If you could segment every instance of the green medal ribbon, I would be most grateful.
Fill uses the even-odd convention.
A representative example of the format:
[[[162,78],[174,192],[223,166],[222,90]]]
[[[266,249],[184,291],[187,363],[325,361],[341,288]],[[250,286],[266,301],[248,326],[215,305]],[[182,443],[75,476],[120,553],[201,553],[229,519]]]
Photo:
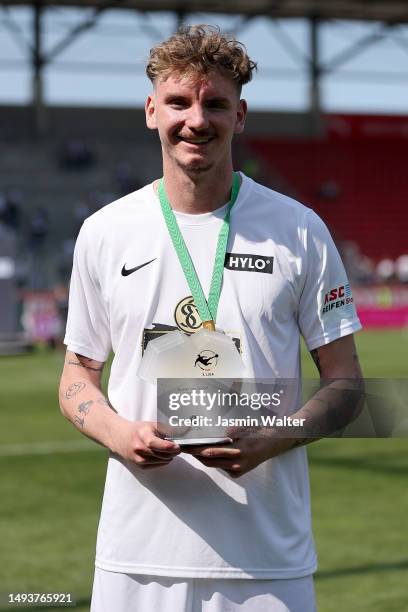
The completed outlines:
[[[166,194],[163,177],[159,182],[158,193],[163,215],[172,241],[199,314],[205,328],[215,331],[215,324],[220,296],[229,231],[230,213],[238,195],[240,186],[239,175],[234,172],[231,196],[219,234],[208,301],[206,299],[189,252],[179,228],[177,221]]]

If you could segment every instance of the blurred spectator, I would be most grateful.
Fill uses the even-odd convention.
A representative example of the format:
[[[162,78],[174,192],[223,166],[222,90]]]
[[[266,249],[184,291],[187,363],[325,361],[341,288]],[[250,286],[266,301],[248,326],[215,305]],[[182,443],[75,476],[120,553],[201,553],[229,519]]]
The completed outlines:
[[[382,259],[378,264],[376,269],[377,277],[380,282],[389,282],[395,279],[395,266],[394,262],[390,259]]]
[[[341,193],[340,186],[336,180],[327,180],[322,182],[317,191],[316,195],[318,199],[326,201],[333,201],[337,200]]]
[[[37,207],[32,213],[29,219],[29,244],[32,250],[37,250],[43,246],[47,239],[49,234],[49,215],[48,210],[42,207]]]
[[[395,263],[396,275],[398,281],[404,283],[408,283],[408,254],[399,256]]]
[[[0,192],[0,220],[7,226],[17,231],[20,225],[22,196],[20,190],[11,187],[5,194]]]
[[[94,165],[96,157],[94,153],[86,143],[80,139],[72,138],[63,145],[59,155],[60,163],[63,168],[69,170],[80,170],[87,169]]]
[[[64,330],[67,319],[68,309],[68,304],[69,292],[67,283],[63,283],[55,286],[53,291],[57,308],[59,315],[59,317],[63,325],[61,330]]]
[[[358,268],[359,274],[359,282],[364,283],[369,283],[374,282],[375,278],[375,264],[373,260],[367,256],[361,255]]]
[[[52,292],[46,291],[36,291],[31,293],[27,292],[24,297],[21,321],[24,330],[28,336],[35,342],[46,342],[50,348],[54,348],[61,337],[63,332],[63,321],[58,309],[58,304],[55,296]]]
[[[361,284],[365,284],[373,282],[375,279],[375,265],[373,260],[362,254],[357,243],[353,241],[343,241],[341,244],[339,249],[349,278],[352,283]]]

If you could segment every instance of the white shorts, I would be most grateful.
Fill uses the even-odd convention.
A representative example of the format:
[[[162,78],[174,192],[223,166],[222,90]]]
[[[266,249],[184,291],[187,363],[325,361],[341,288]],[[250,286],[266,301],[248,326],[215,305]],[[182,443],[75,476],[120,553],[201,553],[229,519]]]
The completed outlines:
[[[175,612],[316,612],[315,596],[312,576],[295,579],[277,580],[235,579],[172,578],[156,576],[117,573],[96,568],[95,573],[91,607],[91,612],[162,612],[166,610]]]

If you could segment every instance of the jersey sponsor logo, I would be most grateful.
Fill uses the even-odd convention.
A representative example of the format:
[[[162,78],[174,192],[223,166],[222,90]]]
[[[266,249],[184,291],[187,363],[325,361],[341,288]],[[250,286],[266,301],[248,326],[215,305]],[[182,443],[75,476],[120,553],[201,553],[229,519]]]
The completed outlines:
[[[322,307],[321,312],[322,315],[326,314],[332,310],[345,307],[348,311],[353,309],[353,298],[349,282],[332,289],[325,293]]]
[[[194,333],[202,327],[202,322],[192,296],[189,296],[182,299],[177,305],[174,312],[174,318],[178,329],[186,333]]]
[[[218,363],[219,355],[213,351],[208,349],[204,349],[197,356],[195,361],[194,366],[202,370],[204,376],[212,376],[216,367]]]
[[[228,253],[227,252],[225,260],[224,267],[230,270],[239,271],[256,272],[272,274],[273,270],[273,262],[274,258],[271,256],[267,256],[252,254]]]
[[[147,265],[153,262],[156,258],[153,259],[138,266],[131,268],[126,269],[126,264],[124,264],[122,269],[121,272],[122,276],[126,277],[127,276],[133,273]]]

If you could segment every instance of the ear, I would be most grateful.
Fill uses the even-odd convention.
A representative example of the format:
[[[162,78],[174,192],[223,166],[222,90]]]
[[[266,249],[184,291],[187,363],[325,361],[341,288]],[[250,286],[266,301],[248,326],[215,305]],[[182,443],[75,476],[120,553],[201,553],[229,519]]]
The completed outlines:
[[[148,128],[153,130],[157,128],[156,113],[155,102],[155,97],[154,92],[148,96],[145,105],[146,124]]]
[[[240,99],[239,104],[237,112],[236,124],[235,126],[234,133],[238,134],[242,133],[244,129],[247,112],[247,103],[245,99]]]

